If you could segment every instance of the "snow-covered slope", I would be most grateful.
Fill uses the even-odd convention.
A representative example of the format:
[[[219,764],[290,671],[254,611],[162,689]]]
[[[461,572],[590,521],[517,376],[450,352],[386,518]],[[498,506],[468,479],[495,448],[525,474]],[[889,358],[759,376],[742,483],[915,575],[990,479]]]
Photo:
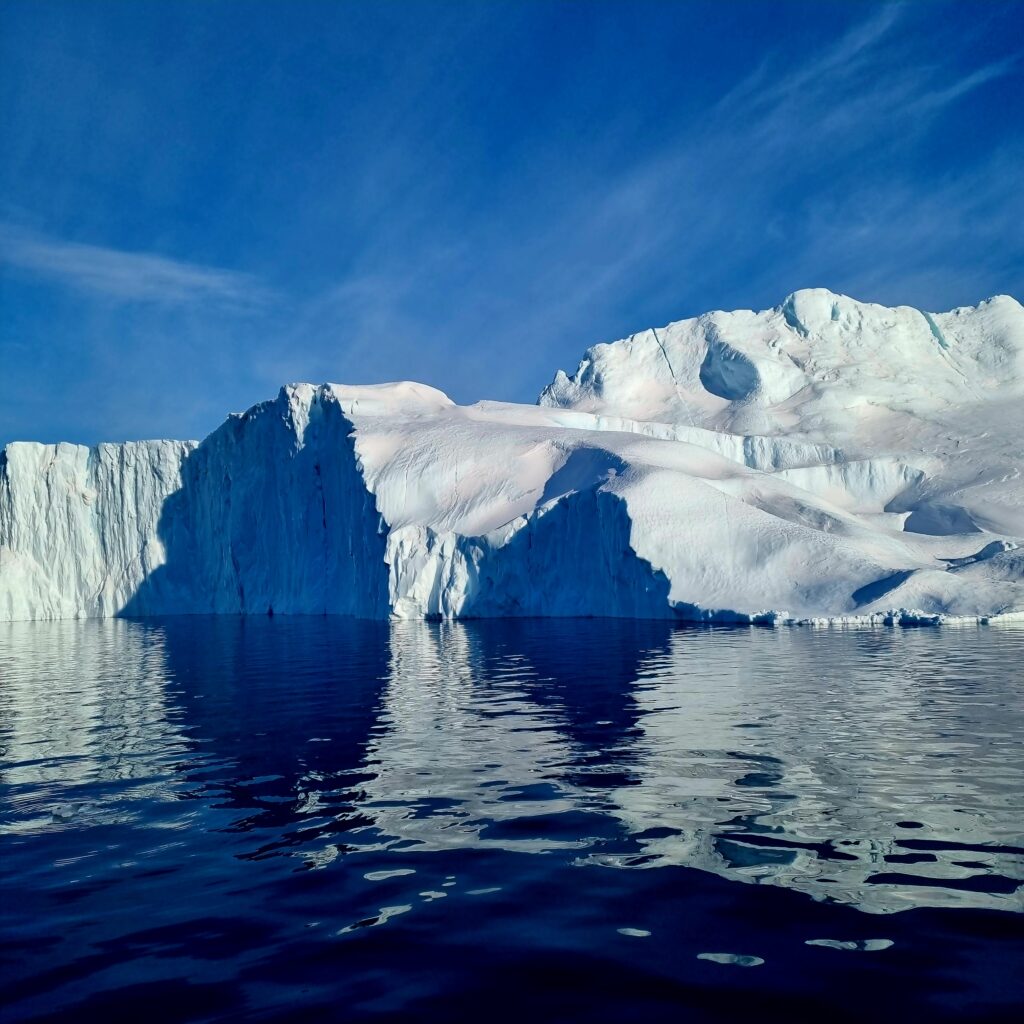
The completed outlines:
[[[435,389],[409,383],[365,387],[296,385],[227,423],[202,443],[147,442],[87,448],[14,444],[0,458],[0,618],[180,612],[341,613],[365,616],[623,615],[712,620],[926,619],[1024,613],[1024,492],[1020,478],[1024,401],[1024,308],[1007,296],[943,315],[878,307],[815,289],[796,293],[773,311],[710,314],[589,350],[572,378],[560,371],[535,407],[487,402],[460,408]]]

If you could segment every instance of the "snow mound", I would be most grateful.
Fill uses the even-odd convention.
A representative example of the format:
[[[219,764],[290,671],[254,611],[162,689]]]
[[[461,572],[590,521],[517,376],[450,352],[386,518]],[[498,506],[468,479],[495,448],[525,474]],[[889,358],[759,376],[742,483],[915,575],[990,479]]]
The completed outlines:
[[[485,402],[463,408],[435,389],[409,382],[372,386],[298,384],[227,422],[202,443],[161,441],[99,446],[12,444],[0,455],[0,619],[208,612],[253,614],[328,613],[397,618],[533,615],[596,615],[677,618],[705,622],[925,623],[1024,615],[1024,511],[1019,438],[1024,430],[1024,308],[1007,296],[941,315],[869,305],[822,290],[797,291],[772,311],[709,314],[590,349],[572,378],[560,371],[535,406]]]
[[[738,433],[798,436],[831,443],[857,441],[865,429],[872,434],[905,427],[907,421],[940,415],[970,403],[1024,397],[1024,309],[1008,295],[943,314],[928,314],[909,307],[890,308],[862,303],[818,288],[794,292],[778,307],[765,311],[714,312],[589,349],[572,378],[560,371],[539,399],[541,405],[609,412],[637,420],[675,422]]]

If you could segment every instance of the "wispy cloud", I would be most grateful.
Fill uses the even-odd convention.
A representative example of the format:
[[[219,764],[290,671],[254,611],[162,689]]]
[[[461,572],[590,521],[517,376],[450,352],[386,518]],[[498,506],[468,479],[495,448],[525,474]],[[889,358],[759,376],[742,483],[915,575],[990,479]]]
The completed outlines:
[[[978,88],[994,80],[1012,74],[1020,63],[1016,57],[1010,57],[984,66],[954,81],[942,88],[928,92],[910,106],[914,112],[926,112],[940,110]]]
[[[202,305],[232,308],[238,310],[265,308],[272,300],[272,292],[252,275],[149,253],[128,251],[58,239],[11,224],[0,224],[0,262],[69,287],[123,301],[177,306]]]
[[[916,135],[933,118],[977,88],[1016,71],[1019,62],[1012,56],[951,77],[949,62],[937,61],[927,45],[922,45],[922,25],[908,23],[916,9],[904,4],[891,4],[855,23],[829,47],[797,64],[782,68],[766,61],[728,92],[716,105],[708,133],[720,142],[739,141],[751,159],[765,164],[773,154],[792,161],[794,139],[802,142],[801,160],[813,160],[818,152],[837,144],[846,152],[866,148],[879,136],[893,137],[909,128]]]
[[[734,86],[715,106],[716,117],[748,114],[753,111],[780,107],[799,100],[809,92],[818,92],[824,82],[850,79],[858,75],[868,63],[872,62],[880,44],[884,42],[903,14],[903,8],[895,3],[884,7],[855,24],[834,43],[817,54],[779,73],[769,59]]]
[[[790,220],[778,239],[787,247],[778,260],[784,270],[814,275],[815,280],[793,280],[789,288],[826,282],[816,278],[839,269],[850,231],[870,236],[876,254],[859,253],[869,266],[876,267],[921,208],[934,217],[937,195],[948,212],[932,226],[933,241],[953,236],[954,227],[976,215],[981,184],[986,200],[1001,195],[1004,203],[1014,195],[1014,175],[996,172],[1005,162],[997,152],[990,164],[936,183],[924,181],[899,163],[938,116],[977,89],[1020,70],[1020,59],[1011,57],[952,73],[948,62],[934,61],[938,40],[912,19],[921,12],[910,5],[892,4],[867,15],[826,48],[784,68],[765,63],[740,80],[714,107],[697,134],[667,142],[596,193],[581,196],[575,214],[581,222],[571,232],[556,224],[551,235],[586,239],[577,254],[583,262],[600,249],[602,238],[587,235],[608,215],[613,229],[596,235],[616,238],[615,257],[603,266],[625,280],[603,277],[601,288],[611,293],[664,258],[684,290],[709,279],[769,227],[779,210],[787,210]],[[855,224],[839,218],[825,225],[825,209],[861,212]],[[635,253],[630,221],[644,225],[644,249]],[[818,273],[800,256],[801,243],[816,252]],[[924,253],[904,252],[909,274]],[[568,276],[581,280],[578,268],[566,267]]]

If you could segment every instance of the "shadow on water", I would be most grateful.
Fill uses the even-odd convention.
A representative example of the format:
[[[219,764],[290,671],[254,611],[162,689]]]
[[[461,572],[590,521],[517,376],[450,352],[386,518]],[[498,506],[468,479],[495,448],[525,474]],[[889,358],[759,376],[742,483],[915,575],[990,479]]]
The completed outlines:
[[[1012,630],[836,631],[684,628],[662,621],[509,620],[446,624],[365,622],[335,617],[189,617],[0,626],[0,876],[5,914],[0,934],[0,970],[8,1019],[305,1020],[316,1014],[366,1020],[541,1016],[545,1019],[730,1019],[742,1014],[856,1018],[1011,1019],[1021,998],[1024,763],[1019,743],[1024,717],[1016,679],[1024,633]]]

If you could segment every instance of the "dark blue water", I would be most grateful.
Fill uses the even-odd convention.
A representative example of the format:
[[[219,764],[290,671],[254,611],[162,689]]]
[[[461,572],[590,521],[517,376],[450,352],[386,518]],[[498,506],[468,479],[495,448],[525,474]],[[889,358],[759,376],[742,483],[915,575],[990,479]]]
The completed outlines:
[[[1024,1000],[1024,631],[992,628],[961,630],[678,629],[662,623],[587,621],[393,625],[276,617],[26,624],[0,627],[0,979],[5,1021],[406,1020],[648,1021],[1014,1019]]]

